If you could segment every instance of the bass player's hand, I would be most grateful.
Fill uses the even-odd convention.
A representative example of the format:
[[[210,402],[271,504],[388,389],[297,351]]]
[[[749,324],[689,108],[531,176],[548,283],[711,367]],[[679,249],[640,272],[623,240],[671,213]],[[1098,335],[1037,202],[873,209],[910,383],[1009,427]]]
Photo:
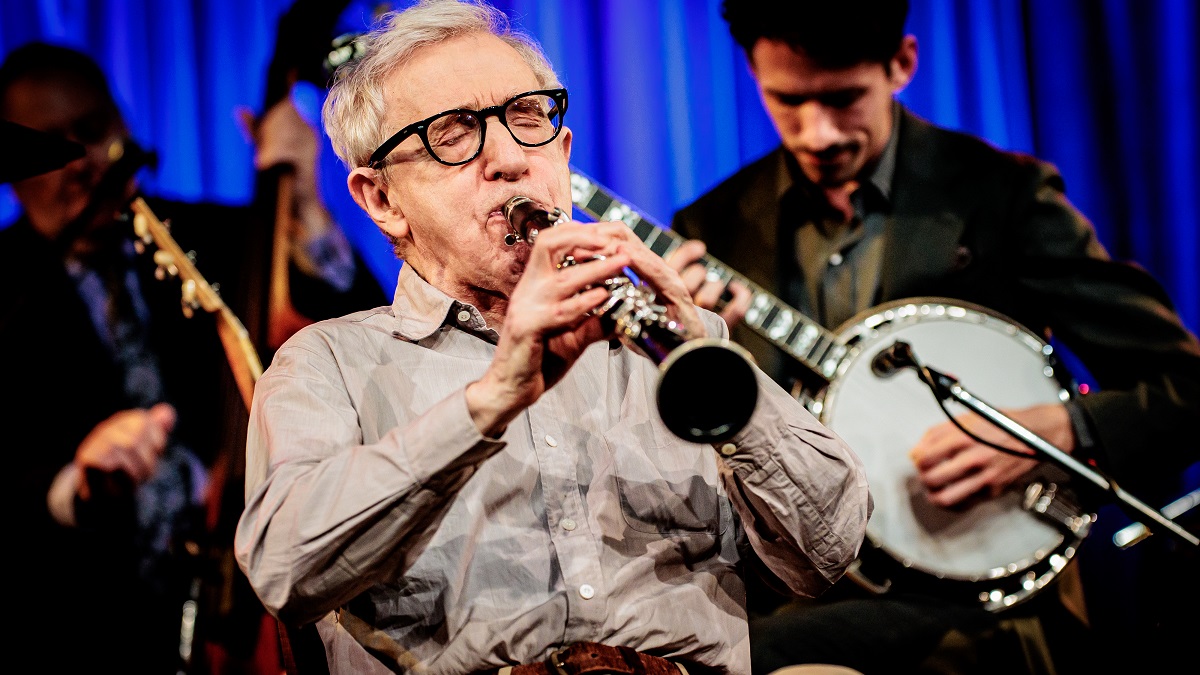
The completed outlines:
[[[78,488],[80,498],[86,501],[92,497],[93,487],[86,477],[96,475],[117,477],[116,483],[129,482],[136,486],[152,477],[157,467],[159,459],[167,447],[169,436],[176,423],[176,411],[170,404],[160,403],[148,409],[130,409],[117,412],[97,425],[85,438],[77,449],[74,461],[79,468],[80,481]]]

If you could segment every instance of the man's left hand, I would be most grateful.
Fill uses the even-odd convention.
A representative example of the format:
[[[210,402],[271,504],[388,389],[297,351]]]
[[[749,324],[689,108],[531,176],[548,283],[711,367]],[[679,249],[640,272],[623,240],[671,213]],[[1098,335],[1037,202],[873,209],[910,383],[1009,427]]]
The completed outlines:
[[[684,327],[689,338],[704,337],[707,333],[688,288],[680,274],[662,258],[652,251],[623,223],[599,223],[614,237],[623,242],[622,249],[631,256],[630,269],[656,293],[656,302],[666,308],[669,317]]]
[[[280,100],[261,116],[257,118],[247,109],[239,112],[244,134],[254,143],[254,163],[256,170],[261,171],[280,165],[292,166],[295,177],[292,186],[293,211],[299,216],[294,226],[299,229],[293,235],[302,243],[327,235],[333,222],[320,196],[318,169],[319,161],[319,135],[301,113],[292,98],[288,96]]]

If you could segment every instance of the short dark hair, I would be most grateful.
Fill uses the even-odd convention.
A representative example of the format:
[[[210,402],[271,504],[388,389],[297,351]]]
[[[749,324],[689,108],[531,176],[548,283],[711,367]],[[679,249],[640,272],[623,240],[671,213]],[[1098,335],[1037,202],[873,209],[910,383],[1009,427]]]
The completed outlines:
[[[734,39],[750,57],[755,42],[763,38],[781,41],[802,52],[824,68],[843,68],[865,63],[880,63],[887,66],[902,44],[909,7],[909,0],[722,0],[722,15],[728,24]]]
[[[105,74],[93,58],[83,52],[67,47],[40,42],[30,42],[10,52],[0,67],[0,112],[6,112],[1,108],[7,105],[7,95],[11,86],[18,81],[32,77],[51,77],[67,79],[82,85],[97,95],[106,103],[114,117],[119,117],[119,111],[108,84]]]

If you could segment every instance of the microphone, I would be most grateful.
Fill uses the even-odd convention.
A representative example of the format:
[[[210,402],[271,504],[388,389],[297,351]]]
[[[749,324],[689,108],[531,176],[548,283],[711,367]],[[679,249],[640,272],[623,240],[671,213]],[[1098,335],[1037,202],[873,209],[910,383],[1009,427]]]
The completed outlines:
[[[891,377],[904,368],[917,366],[910,343],[898,340],[879,352],[871,361],[871,370],[878,378],[887,378]]]

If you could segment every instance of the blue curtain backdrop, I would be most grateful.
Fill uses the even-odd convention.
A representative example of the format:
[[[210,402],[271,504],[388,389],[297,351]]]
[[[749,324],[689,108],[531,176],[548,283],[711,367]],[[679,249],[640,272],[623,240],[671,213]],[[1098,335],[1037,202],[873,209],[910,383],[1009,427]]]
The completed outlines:
[[[908,28],[920,41],[918,76],[900,98],[918,113],[940,124],[976,133],[1001,147],[1033,153],[1059,165],[1071,198],[1092,220],[1113,256],[1141,263],[1164,283],[1190,329],[1200,328],[1197,221],[1200,156],[1198,91],[1200,13],[1194,0],[914,0]],[[573,95],[567,122],[576,132],[574,164],[663,224],[674,211],[777,143],[777,135],[764,112],[740,50],[733,44],[719,15],[719,0],[496,0],[517,24],[540,40]],[[148,178],[148,190],[177,197],[244,204],[252,189],[251,149],[234,119],[236,106],[259,107],[277,20],[292,0],[195,0],[166,3],[149,0],[3,0],[0,4],[0,54],[33,39],[63,43],[93,54],[107,72],[137,139],[160,154],[159,170]],[[346,196],[340,165],[329,155],[325,191],[385,288],[393,288],[398,265],[384,241]],[[362,29],[376,4],[357,1],[344,14],[340,30]],[[0,225],[12,220],[16,209],[7,190],[0,197]]]
[[[1200,182],[1198,9],[1192,0],[1040,0],[1036,2],[914,0],[909,25],[921,45],[918,75],[900,98],[918,113],[942,125],[977,133],[1000,147],[1032,153],[1058,164],[1066,179],[1070,198],[1092,219],[1113,256],[1142,263],[1164,283],[1190,328],[1200,326],[1197,221]],[[778,138],[763,110],[741,52],[730,40],[715,0],[596,0],[567,2],[497,0],[515,23],[539,39],[573,95],[568,123],[576,132],[574,164],[663,224],[674,211],[776,144]],[[107,71],[137,139],[160,154],[159,170],[148,178],[148,190],[177,197],[244,204],[251,197],[251,149],[235,121],[236,106],[258,107],[277,20],[292,0],[159,2],[148,1],[5,0],[0,11],[0,52],[36,39],[68,44],[94,55]],[[379,235],[344,194],[342,171],[330,154],[326,163],[326,193],[384,286],[391,288],[399,266]],[[361,30],[375,8],[371,3],[352,2],[339,29]],[[0,204],[0,222],[10,221],[16,209],[6,191]]]

